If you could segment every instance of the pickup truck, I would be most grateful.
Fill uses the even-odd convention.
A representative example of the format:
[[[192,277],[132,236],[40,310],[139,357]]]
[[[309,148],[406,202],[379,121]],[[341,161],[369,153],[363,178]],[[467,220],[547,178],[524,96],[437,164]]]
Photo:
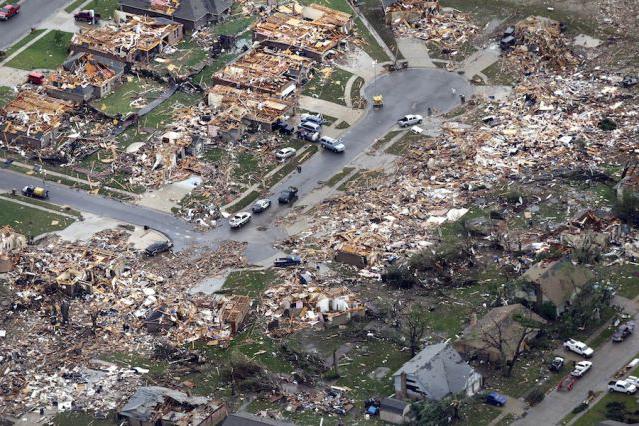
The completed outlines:
[[[619,380],[615,381],[610,381],[608,384],[608,392],[614,392],[625,393],[629,395],[636,393],[637,387],[628,380]]]
[[[14,5],[10,4],[3,6],[0,10],[0,20],[5,21],[17,15],[20,11],[20,6],[18,5]]]
[[[563,345],[565,350],[568,350],[573,352],[586,358],[591,358],[594,352],[592,348],[588,347],[585,343],[572,339],[568,339]]]

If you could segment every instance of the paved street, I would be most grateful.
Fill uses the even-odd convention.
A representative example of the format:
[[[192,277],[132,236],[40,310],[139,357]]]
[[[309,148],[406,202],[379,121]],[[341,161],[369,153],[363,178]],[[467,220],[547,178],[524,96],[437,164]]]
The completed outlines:
[[[51,202],[84,211],[138,225],[146,225],[166,233],[174,242],[177,251],[192,245],[206,244],[213,246],[222,241],[229,240],[244,241],[248,243],[246,255],[251,263],[258,263],[277,254],[272,246],[274,242],[287,236],[283,230],[274,226],[275,219],[284,215],[291,207],[278,205],[276,199],[280,191],[291,185],[298,187],[301,199],[296,204],[304,204],[304,197],[320,186],[318,182],[328,180],[367,149],[375,139],[382,137],[395,123],[398,118],[409,113],[424,113],[428,107],[443,112],[451,109],[459,103],[458,94],[470,95],[473,88],[459,75],[439,70],[410,69],[382,76],[366,88],[366,97],[382,93],[386,103],[382,110],[369,110],[365,117],[355,124],[344,134],[343,139],[347,148],[345,153],[337,154],[321,151],[303,164],[302,173],[293,173],[273,188],[273,207],[263,214],[254,216],[250,225],[234,232],[225,224],[209,232],[197,232],[193,225],[166,213],[104,197],[96,196],[58,184],[47,182]],[[7,190],[14,188],[18,189],[28,184],[43,184],[40,179],[0,168],[0,188]],[[451,87],[455,87],[457,95],[452,94]]]
[[[578,405],[586,398],[589,390],[607,392],[607,384],[613,374],[625,365],[639,353],[639,335],[635,334],[622,343],[614,345],[610,340],[596,350],[592,360],[593,364],[592,369],[582,378],[578,380],[571,392],[559,392],[555,390],[548,394],[542,402],[529,410],[527,416],[513,424],[524,426],[556,425]],[[637,306],[632,301],[616,296],[614,303],[624,306],[625,311],[634,315],[637,311]],[[572,359],[582,359],[577,357],[570,355]]]
[[[19,15],[5,22],[0,22],[0,50],[4,50],[29,33],[32,28],[38,27],[40,23],[54,15],[59,10],[63,8],[70,3],[70,0],[26,0],[21,3],[21,10]]]

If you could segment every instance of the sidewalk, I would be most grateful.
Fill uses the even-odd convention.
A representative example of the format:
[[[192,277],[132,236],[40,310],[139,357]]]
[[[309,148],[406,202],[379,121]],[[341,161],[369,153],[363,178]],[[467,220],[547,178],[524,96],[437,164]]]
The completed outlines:
[[[55,210],[51,209],[35,204],[30,203],[10,197],[7,197],[0,195],[0,200],[3,200],[11,202],[31,208],[53,214],[77,220],[79,217],[72,215]]]

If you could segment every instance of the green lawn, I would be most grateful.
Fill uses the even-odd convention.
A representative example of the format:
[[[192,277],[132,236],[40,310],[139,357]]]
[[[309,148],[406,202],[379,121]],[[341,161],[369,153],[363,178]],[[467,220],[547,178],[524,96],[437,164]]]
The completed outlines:
[[[92,104],[104,113],[110,116],[115,116],[119,114],[125,115],[131,112],[137,111],[147,103],[158,97],[167,88],[152,80],[134,77],[131,78],[104,98],[93,101]],[[133,105],[130,104],[141,97],[145,99],[141,102]],[[162,107],[160,106],[153,111],[149,116]],[[146,127],[155,127],[153,126],[143,126]]]
[[[216,25],[215,24],[214,30],[216,34],[223,35],[235,35],[245,30],[256,20],[254,16],[245,17],[247,16],[241,16]]]
[[[414,143],[426,138],[425,136],[413,133],[408,131],[405,135],[395,142],[392,145],[385,149],[385,152],[391,154],[399,156],[403,155],[410,147]]]
[[[354,170],[354,167],[345,167],[338,173],[333,176],[327,181],[325,183],[326,186],[332,187],[336,185],[337,183]]]
[[[70,225],[74,220],[66,217],[29,207],[6,200],[0,200],[0,226],[7,225],[11,225],[16,231],[25,235],[34,237],[43,233],[55,231],[63,229]]]
[[[628,263],[623,265],[616,264],[611,266],[597,266],[594,271],[597,279],[606,285],[610,285],[616,288],[618,294],[629,299],[633,299],[639,296],[639,266]]]
[[[94,0],[88,4],[84,9],[88,10],[93,9],[99,14],[101,15],[102,19],[111,19],[115,10],[119,9],[119,0]]]
[[[196,84],[201,85],[211,86],[211,78],[214,73],[218,71],[239,54],[236,53],[228,53],[221,55],[203,69],[197,74],[190,79]]]
[[[513,85],[516,80],[516,76],[508,72],[508,70],[504,67],[504,63],[501,59],[499,60],[483,70],[482,69],[482,73],[488,78],[487,84],[496,85]]]
[[[354,20],[358,35],[362,38],[365,44],[362,48],[368,55],[379,63],[388,62],[390,59],[383,48],[379,45],[377,41],[362,22],[361,18],[358,17]]]
[[[403,59],[403,56],[397,47],[396,41],[392,29],[385,22],[385,17],[381,3],[377,0],[362,0],[359,7],[361,13],[365,16],[368,21],[389,48],[399,59]]]
[[[67,13],[71,13],[76,11],[75,10],[79,8],[81,4],[83,4],[85,0],[75,0],[64,9]]]
[[[397,135],[403,131],[404,130],[392,130],[382,137],[375,141],[371,148],[374,152],[380,149]]]
[[[38,29],[33,31],[15,43],[10,47],[6,51],[6,57],[8,57],[25,45],[45,31],[44,29]]]
[[[256,190],[252,191],[243,198],[228,208],[226,211],[230,213],[235,213],[242,210],[251,204],[260,197],[261,193]]]
[[[575,426],[596,426],[602,421],[607,419],[606,415],[607,409],[606,405],[615,402],[625,404],[626,410],[632,412],[639,410],[639,405],[637,402],[636,396],[631,396],[619,393],[610,393],[605,395],[602,399],[593,406],[583,415],[572,424]],[[639,420],[635,417],[634,417],[635,421]]]
[[[0,108],[4,107],[7,104],[14,98],[15,98],[16,93],[15,92],[12,88],[4,86],[0,86]]]
[[[326,78],[320,71],[314,77],[306,86],[303,91],[303,94],[309,96],[316,96],[320,99],[342,105],[346,105],[344,95],[346,84],[353,75],[354,74],[336,67]]]
[[[182,76],[187,76],[200,69],[208,57],[208,50],[199,46],[191,39],[180,42],[175,46],[176,51],[171,54],[161,56],[166,62],[158,62],[154,61],[149,64],[149,67],[157,72],[173,75]]]
[[[68,47],[73,34],[57,30],[52,30],[40,39],[26,49],[9,62],[7,66],[15,68],[27,70],[40,69],[54,69],[61,65],[67,57],[68,53]]]
[[[227,278],[221,290],[231,294],[244,295],[252,297],[258,297],[267,288],[279,280],[277,273],[271,269],[265,270],[247,270],[231,272]]]

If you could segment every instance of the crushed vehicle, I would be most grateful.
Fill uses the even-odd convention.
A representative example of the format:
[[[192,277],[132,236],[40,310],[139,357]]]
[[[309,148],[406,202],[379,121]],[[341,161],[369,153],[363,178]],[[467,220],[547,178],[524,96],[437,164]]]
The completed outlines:
[[[46,199],[49,198],[49,191],[41,187],[30,185],[26,186],[22,189],[22,195],[29,197],[42,199]]]
[[[273,125],[273,129],[274,131],[278,131],[282,134],[284,134],[288,135],[292,134],[295,130],[294,126],[284,121],[280,120],[277,120]]]
[[[239,212],[232,216],[229,220],[229,224],[231,228],[236,229],[240,228],[245,225],[250,221],[251,217],[251,213],[247,212]]]
[[[277,258],[274,261],[274,266],[277,267],[281,267],[296,266],[301,264],[302,260],[300,256],[290,255],[285,257]]]
[[[575,368],[573,370],[570,374],[573,376],[577,377],[581,377],[590,370],[592,366],[592,362],[588,361],[581,361],[575,364]]]
[[[345,151],[345,146],[341,140],[333,138],[327,136],[323,136],[320,140],[320,145],[325,149],[337,153],[341,153]]]
[[[287,204],[291,203],[296,199],[298,198],[298,189],[292,186],[287,189],[281,192],[278,198],[278,202],[281,204]]]
[[[571,351],[586,358],[591,358],[594,352],[593,349],[589,347],[584,343],[573,339],[570,339],[564,342],[563,346],[565,350]]]
[[[563,367],[565,363],[565,362],[564,358],[556,356],[552,361],[549,366],[549,370],[555,372],[559,372]]]
[[[618,380],[616,381],[612,381],[608,382],[608,392],[614,392],[625,393],[629,395],[635,394],[637,390],[637,386],[628,380]]]
[[[260,199],[256,201],[252,207],[252,212],[255,213],[259,213],[263,212],[268,209],[271,205],[271,201],[268,199]]]
[[[316,142],[320,137],[320,133],[316,131],[306,130],[308,129],[299,128],[296,132],[298,138],[312,142]]]

